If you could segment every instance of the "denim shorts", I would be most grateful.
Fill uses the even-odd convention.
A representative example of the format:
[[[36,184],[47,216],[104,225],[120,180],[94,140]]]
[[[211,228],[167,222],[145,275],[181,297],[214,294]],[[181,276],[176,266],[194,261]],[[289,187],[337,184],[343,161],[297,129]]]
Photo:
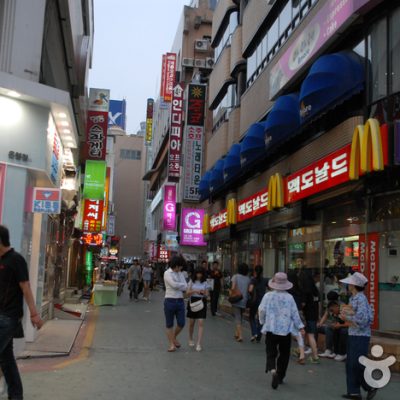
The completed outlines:
[[[164,310],[166,322],[166,327],[169,329],[174,326],[174,320],[176,317],[177,325],[182,328],[185,326],[185,307],[184,300],[182,299],[166,298],[164,301]]]
[[[306,333],[311,334],[317,334],[318,332],[317,325],[317,321],[308,321],[307,319],[305,329]]]

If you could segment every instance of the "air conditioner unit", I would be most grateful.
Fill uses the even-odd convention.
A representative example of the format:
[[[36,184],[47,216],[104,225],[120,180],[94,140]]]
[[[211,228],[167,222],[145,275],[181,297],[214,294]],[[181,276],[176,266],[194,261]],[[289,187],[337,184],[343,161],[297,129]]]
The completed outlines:
[[[208,39],[202,39],[198,40],[195,40],[195,46],[194,46],[196,51],[205,51],[205,52],[209,50],[210,42]]]
[[[194,61],[194,66],[198,68],[206,68],[206,60],[204,59],[197,59],[195,60]]]
[[[182,61],[182,66],[185,67],[193,67],[194,65],[194,59],[190,58],[183,58]]]
[[[208,69],[212,69],[214,65],[214,59],[210,57],[208,58],[206,58],[206,68]]]

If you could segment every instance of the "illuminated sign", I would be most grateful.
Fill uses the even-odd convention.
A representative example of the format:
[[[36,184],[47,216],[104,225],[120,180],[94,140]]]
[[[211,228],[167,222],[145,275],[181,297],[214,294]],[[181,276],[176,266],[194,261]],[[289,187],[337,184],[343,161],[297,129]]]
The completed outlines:
[[[163,229],[166,231],[175,231],[176,227],[176,185],[164,185],[164,192],[163,215]]]
[[[148,144],[152,142],[152,136],[153,122],[154,104],[154,100],[150,98],[148,99],[147,100],[146,121],[146,141]]]
[[[52,188],[33,188],[33,201],[32,212],[36,213],[49,214],[60,214],[61,210],[61,190]],[[1,186],[1,180],[0,183]]]
[[[83,231],[88,232],[100,232],[102,229],[104,202],[103,200],[95,200],[85,199],[84,201],[83,222],[82,227],[83,225]]]
[[[101,246],[103,243],[103,235],[101,234],[84,233],[81,239],[83,243],[89,246]]]
[[[202,209],[198,209],[182,208],[181,229],[180,233],[181,239],[180,241],[181,245],[196,246],[205,246],[206,244],[203,237],[203,226],[205,211]]]
[[[210,232],[212,233],[225,228],[228,227],[228,219],[227,221],[228,214],[227,209],[223,209],[220,213],[212,215],[210,218],[209,224],[210,228]]]

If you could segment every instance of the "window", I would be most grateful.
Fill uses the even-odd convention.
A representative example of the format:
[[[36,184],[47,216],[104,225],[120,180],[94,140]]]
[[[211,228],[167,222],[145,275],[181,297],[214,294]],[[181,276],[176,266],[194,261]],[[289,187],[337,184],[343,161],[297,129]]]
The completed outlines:
[[[229,23],[224,32],[219,43],[215,49],[214,58],[216,63],[219,58],[221,54],[225,47],[229,46],[231,43],[231,37],[235,30],[238,25],[238,19],[239,15],[237,11],[233,11],[230,15]]]
[[[237,92],[236,94],[237,87],[236,83],[229,86],[226,94],[217,107],[213,112],[213,131],[215,131],[223,122],[227,120],[231,111],[237,104]]]
[[[390,18],[390,37],[389,44],[390,48],[391,72],[391,89],[392,93],[400,91],[400,7],[393,12]]]
[[[254,52],[247,60],[247,88],[251,85],[259,74],[266,66],[278,50],[286,41],[290,36],[295,28],[307,14],[310,9],[318,0],[301,0],[295,1],[289,0],[283,3],[283,7],[277,17],[272,21],[270,26],[264,36],[260,40]]]
[[[386,18],[382,19],[373,26],[368,39],[368,53],[370,64],[369,77],[370,85],[370,101],[374,102],[387,95],[387,50],[386,42],[387,44],[386,27]]]
[[[121,159],[132,160],[141,160],[141,151],[139,150],[121,149],[120,152],[120,157]]]

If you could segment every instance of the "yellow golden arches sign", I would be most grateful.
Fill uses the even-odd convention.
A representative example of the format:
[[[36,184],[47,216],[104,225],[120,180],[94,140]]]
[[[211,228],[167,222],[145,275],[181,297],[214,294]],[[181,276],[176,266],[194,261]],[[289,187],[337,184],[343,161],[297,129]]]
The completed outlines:
[[[210,218],[208,214],[206,212],[204,215],[203,222],[203,226],[202,231],[203,235],[208,235],[210,232]]]
[[[270,177],[268,187],[268,209],[271,210],[278,208],[284,207],[284,186],[282,177],[278,172]]]
[[[236,199],[232,198],[233,199],[229,199],[227,205],[227,224],[228,226],[237,224],[237,203]]]
[[[382,143],[382,139],[379,122],[377,119],[371,118],[363,125],[358,125],[355,129],[353,136],[351,149],[350,160],[349,177],[351,180],[355,180],[359,179],[360,173],[367,173],[373,171],[380,171],[384,170],[384,157]]]

